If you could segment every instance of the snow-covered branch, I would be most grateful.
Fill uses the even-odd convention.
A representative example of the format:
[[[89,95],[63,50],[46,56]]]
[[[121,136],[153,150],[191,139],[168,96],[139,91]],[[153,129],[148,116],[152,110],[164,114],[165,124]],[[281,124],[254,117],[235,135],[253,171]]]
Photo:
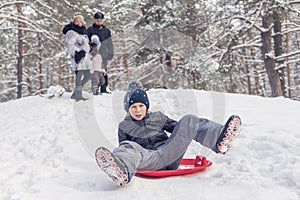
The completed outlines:
[[[250,21],[252,20],[245,18],[247,17],[241,16],[235,16],[231,18],[230,21],[231,22],[236,19],[238,19],[246,22],[247,23],[251,24],[250,25],[250,26],[246,28],[248,29],[252,29],[250,28],[255,27],[258,31],[263,32],[264,32],[263,28],[262,28],[254,23],[256,22],[254,21]]]
[[[9,88],[0,92],[0,95],[4,95],[2,94],[8,93],[12,91],[14,91],[18,88],[14,87],[10,87],[12,88]]]
[[[37,2],[42,6],[48,10],[51,14],[47,14],[43,12],[42,12],[40,8],[39,9],[35,7],[36,6],[28,2],[24,1],[18,1],[6,3],[0,6],[0,10],[5,7],[13,6],[14,5],[18,4],[22,4],[30,7],[31,8],[37,13],[44,17],[48,18],[52,18],[53,21],[61,25],[63,24],[59,21],[54,18],[56,17],[53,17],[53,14],[57,13],[57,11],[47,5],[43,3],[42,3],[38,0]]]
[[[288,4],[291,5],[296,4],[300,4],[300,1],[298,0],[294,0],[296,1],[288,1]]]
[[[280,61],[287,59],[286,58],[294,56],[300,54],[300,50],[286,54],[284,54],[280,56],[275,57],[275,60]]]
[[[20,27],[12,26],[10,27],[0,27],[0,30],[9,30],[13,29],[18,30],[22,30],[30,32],[41,33],[44,31],[40,30],[39,30],[27,28]],[[0,16],[1,18],[1,14]]]
[[[14,14],[3,11],[0,10],[0,16],[1,18],[5,18],[25,24],[30,27],[33,28],[34,32],[38,31],[38,32],[42,33],[45,37],[52,41],[61,45],[64,45],[59,39],[53,36],[56,33],[52,33],[43,29],[41,26],[34,21],[23,16],[21,16]]]
[[[231,47],[231,50],[236,50],[242,48],[249,48],[250,47],[261,48],[262,44],[258,43],[246,43],[244,44],[238,45]]]
[[[17,4],[29,4],[25,1],[15,1],[11,2],[8,2],[0,5],[0,9],[4,9],[2,8],[13,6]]]

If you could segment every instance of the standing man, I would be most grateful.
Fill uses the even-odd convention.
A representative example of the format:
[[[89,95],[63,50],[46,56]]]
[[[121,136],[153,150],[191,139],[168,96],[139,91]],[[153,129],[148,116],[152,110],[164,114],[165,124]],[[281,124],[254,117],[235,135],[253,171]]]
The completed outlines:
[[[89,39],[91,39],[91,36],[95,34],[99,37],[101,44],[99,51],[103,61],[103,66],[106,72],[104,77],[105,79],[105,84],[101,86],[101,93],[111,93],[107,91],[108,81],[107,70],[108,60],[112,59],[114,55],[113,43],[112,42],[111,33],[109,29],[103,25],[104,21],[104,14],[100,12],[96,12],[98,13],[95,13],[94,18],[95,21],[93,25],[87,29],[87,34],[88,32]]]

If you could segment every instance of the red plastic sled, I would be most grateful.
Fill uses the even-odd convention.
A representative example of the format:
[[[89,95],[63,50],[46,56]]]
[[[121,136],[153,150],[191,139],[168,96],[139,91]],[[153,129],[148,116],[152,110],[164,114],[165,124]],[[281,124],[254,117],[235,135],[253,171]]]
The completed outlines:
[[[206,157],[196,156],[196,158],[194,159],[188,158],[184,158],[181,162],[179,168],[176,170],[170,170],[150,171],[138,171],[134,174],[137,176],[141,177],[156,178],[160,178],[172,176],[180,176],[192,174],[203,171],[204,170],[212,165],[212,162],[207,160]]]

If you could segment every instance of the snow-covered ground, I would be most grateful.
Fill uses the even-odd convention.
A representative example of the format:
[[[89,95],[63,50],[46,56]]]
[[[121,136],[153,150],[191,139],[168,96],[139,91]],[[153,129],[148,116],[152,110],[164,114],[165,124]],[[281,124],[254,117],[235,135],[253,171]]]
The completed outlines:
[[[85,102],[73,102],[68,93],[59,98],[48,99],[43,97],[30,97],[0,104],[0,200],[7,200],[37,200],[70,199],[74,200],[123,199],[177,199],[192,200],[196,199],[207,200],[216,199],[235,200],[263,200],[267,199],[278,200],[291,200],[300,199],[300,102],[282,98],[265,98],[250,96],[188,90],[149,90],[151,111],[160,110],[172,118],[178,119],[185,114],[190,113],[222,123],[232,114],[237,114],[241,116],[243,122],[241,135],[236,141],[229,153],[223,156],[215,154],[193,142],[184,157],[194,157],[198,154],[203,155],[213,162],[213,166],[204,172],[190,176],[177,177],[153,180],[134,177],[131,183],[124,187],[117,186],[101,172],[96,163],[93,154],[97,146],[104,145],[110,148],[117,145],[117,126],[125,114],[122,103],[124,92],[116,92],[112,95],[97,96]]]

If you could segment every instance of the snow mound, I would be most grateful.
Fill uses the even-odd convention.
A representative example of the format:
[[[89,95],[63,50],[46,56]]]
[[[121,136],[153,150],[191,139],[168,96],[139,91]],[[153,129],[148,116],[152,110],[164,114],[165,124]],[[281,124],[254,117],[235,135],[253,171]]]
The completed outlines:
[[[70,99],[70,93],[66,93],[60,98],[49,99],[40,97],[29,97],[0,104],[0,143],[1,147],[0,166],[0,199],[6,200],[29,199],[50,200],[54,199],[91,200],[96,199],[198,199],[205,200],[216,199],[245,200],[249,199],[262,200],[268,199],[279,200],[292,200],[300,198],[300,154],[299,150],[300,142],[300,111],[300,103],[284,98],[264,98],[251,96],[189,90],[151,90],[148,92],[151,104],[150,110],[154,111],[159,110],[177,120],[185,114],[190,113],[222,123],[232,114],[238,114],[242,119],[242,132],[230,151],[224,156],[215,154],[195,142],[192,143],[185,156],[194,158],[197,154],[205,156],[214,163],[211,168],[202,173],[191,176],[177,177],[153,180],[134,177],[131,183],[125,187],[118,187],[105,176],[99,169],[94,159],[93,152],[97,146],[104,145],[110,148],[117,145],[117,132],[118,124],[123,118],[125,114],[122,103],[124,92],[115,91],[113,95],[105,95],[94,97],[86,94],[90,99],[84,102],[75,102]]]

